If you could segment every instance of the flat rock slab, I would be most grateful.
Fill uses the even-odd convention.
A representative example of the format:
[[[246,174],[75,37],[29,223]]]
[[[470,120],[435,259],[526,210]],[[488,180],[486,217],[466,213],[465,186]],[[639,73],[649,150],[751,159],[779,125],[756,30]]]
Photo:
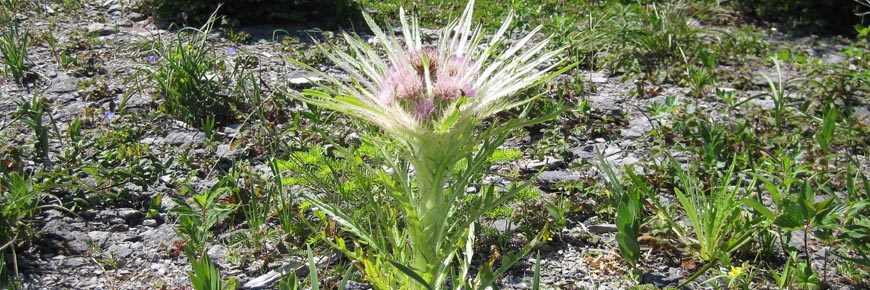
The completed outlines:
[[[177,131],[175,132],[170,132],[163,140],[168,144],[174,146],[191,146],[198,147],[202,145],[205,141],[205,137],[204,133],[200,132],[181,132]]]

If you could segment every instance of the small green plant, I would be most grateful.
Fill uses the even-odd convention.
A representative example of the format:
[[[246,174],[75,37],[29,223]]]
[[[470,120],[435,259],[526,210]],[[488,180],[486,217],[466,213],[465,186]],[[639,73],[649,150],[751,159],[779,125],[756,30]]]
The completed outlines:
[[[191,207],[187,202],[179,199],[174,200],[177,206],[169,212],[178,216],[179,224],[177,230],[179,234],[186,242],[183,249],[193,269],[189,276],[193,288],[197,290],[211,290],[234,289],[232,280],[222,281],[219,272],[206,253],[208,243],[212,236],[211,229],[236,209],[235,204],[223,205],[219,203],[217,198],[224,194],[228,193],[231,180],[224,178],[202,194],[196,192],[192,187],[185,185],[184,192],[192,194],[191,198],[195,207]]]
[[[771,97],[774,103],[774,111],[773,113],[774,123],[777,128],[781,128],[783,124],[785,114],[787,97],[785,87],[786,84],[784,80],[779,60],[776,58],[771,58],[774,63],[776,71],[776,78],[775,82],[769,75],[762,73],[761,76],[767,81],[769,88],[769,92],[754,96],[752,98],[767,96]]]
[[[616,220],[617,232],[616,239],[619,249],[621,255],[631,267],[636,267],[641,253],[638,241],[640,233],[642,207],[641,200],[641,193],[648,191],[645,183],[639,183],[629,188],[625,188],[620,181],[610,164],[609,165],[600,153],[598,157],[600,166],[606,177],[605,181],[608,188],[615,196],[618,201],[617,206]],[[630,167],[627,171],[631,171]]]
[[[215,141],[216,131],[216,127],[215,120],[214,116],[207,116],[201,120],[200,126],[202,129],[205,136],[206,141],[207,145],[211,145],[211,143]]]
[[[730,107],[733,108],[736,103],[738,94],[737,91],[733,90],[721,89],[718,88],[714,90],[714,92],[716,99],[720,100]]]
[[[664,102],[653,102],[646,110],[654,117],[663,117],[668,115],[681,107],[676,95],[672,95],[665,97]]]
[[[218,199],[221,195],[229,193],[230,189],[227,185],[233,181],[227,179],[223,179],[203,193],[197,193],[195,189],[189,186],[184,186],[184,192],[192,194],[191,198],[195,207],[193,207],[183,200],[177,199],[174,200],[177,205],[170,212],[178,216],[179,225],[178,230],[180,236],[184,237],[187,243],[186,247],[190,247],[196,256],[201,256],[205,254],[206,246],[212,236],[211,229],[225,218],[237,208],[233,204],[223,205],[218,202]]]
[[[520,159],[522,156],[522,151],[517,149],[497,149],[493,154],[493,155],[489,157],[487,161],[491,163],[497,163],[514,161]]]
[[[714,67],[715,69],[717,62],[715,55],[702,50],[697,53],[697,61],[701,65],[696,65],[690,62],[684,51],[680,48],[686,68],[686,77],[683,82],[688,85],[692,93],[695,97],[702,98],[706,96],[707,92],[707,87],[715,83]]]
[[[754,273],[747,273],[746,269],[751,267],[748,262],[744,262],[741,266],[731,266],[725,271],[723,270],[720,274],[710,278],[701,284],[712,284],[717,289],[743,289],[748,290],[750,289],[751,279]],[[724,287],[717,282],[721,279],[724,279],[726,283]]]
[[[568,214],[570,210],[570,203],[564,196],[560,196],[554,204],[550,204],[546,205],[547,213],[548,211],[549,221],[554,225],[553,231],[559,234],[566,225],[568,221]]]
[[[219,271],[215,265],[205,253],[198,258],[191,248],[185,247],[185,253],[194,271],[188,273],[191,284],[194,290],[231,290],[235,289],[235,283],[231,280],[223,281]]]
[[[820,149],[825,153],[830,153],[831,146],[834,141],[834,132],[837,127],[837,123],[840,119],[840,114],[837,108],[832,105],[823,107],[822,121],[822,125],[815,134],[815,138]]]
[[[758,243],[762,246],[762,257],[772,257],[774,249],[774,236],[778,237],[781,246],[785,247],[787,243],[785,239],[790,238],[790,232],[779,229],[771,229],[771,225],[775,222],[777,216],[781,215],[785,210],[785,202],[792,194],[800,183],[800,176],[811,174],[809,170],[795,161],[799,152],[794,152],[777,154],[776,158],[763,160],[762,167],[758,172],[749,172],[753,177],[761,182],[773,203],[773,211],[764,205],[765,195],[756,193],[753,198],[744,198],[742,202],[754,210],[753,214],[761,229],[767,229],[760,232]]]
[[[0,33],[0,56],[7,68],[7,72],[12,75],[13,79],[19,84],[23,84],[26,72],[25,61],[27,57],[28,34],[27,31],[21,31],[19,22],[14,17],[14,12],[4,9],[0,13],[0,23],[5,25]]]
[[[796,252],[791,252],[790,257],[786,261],[786,262],[783,266],[781,271],[779,272],[773,270],[771,271],[775,282],[778,289],[787,289],[793,285],[796,276],[795,271],[794,261],[797,261]]]
[[[162,101],[160,105],[161,110],[194,126],[213,123],[222,124],[237,118],[239,111],[244,105],[230,93],[226,84],[232,81],[237,76],[244,76],[244,66],[228,67],[227,59],[234,56],[235,48],[226,53],[216,51],[207,40],[215,19],[212,18],[199,28],[186,27],[180,30],[174,40],[167,43],[157,42],[155,48],[150,51],[146,59],[150,63],[138,67],[155,88]]]
[[[711,181],[711,188],[707,189],[702,181],[689,171],[684,170],[678,162],[669,156],[669,169],[674,172],[676,185],[674,192],[692,227],[692,234],[675,222],[675,213],[661,204],[658,197],[654,195],[648,195],[658,209],[659,215],[668,225],[682,243],[694,250],[698,257],[707,264],[687,278],[685,283],[692,281],[711,268],[723,259],[728,260],[731,253],[750,241],[752,237],[751,225],[743,213],[743,204],[737,196],[741,186],[741,181],[731,185],[734,172],[734,162],[724,175],[716,177]]]
[[[43,119],[47,105],[45,98],[34,96],[29,102],[24,100],[18,103],[18,110],[13,114],[17,119],[33,130],[36,136],[36,142],[34,145],[38,162],[45,164],[49,164],[49,127],[43,124]],[[50,120],[53,122],[53,118],[48,114]]]
[[[381,149],[376,155],[382,163],[373,162],[389,169],[362,164],[370,173],[376,174],[379,191],[359,192],[368,201],[355,207],[367,206],[375,209],[357,217],[349,216],[339,204],[329,204],[313,194],[303,194],[304,199],[326,214],[366,247],[351,251],[344,241],[338,239],[334,245],[357,264],[375,289],[442,289],[449,276],[454,287],[488,287],[540,239],[531,241],[516,255],[504,255],[496,272],[485,266],[473,279],[469,273],[474,252],[475,222],[485,213],[509,200],[528,185],[514,184],[504,192],[497,192],[493,186],[486,186],[475,195],[466,195],[466,189],[480,178],[488,167],[484,166],[497,148],[517,129],[552,119],[562,112],[550,109],[537,118],[529,118],[530,102],[536,98],[516,98],[515,94],[564,72],[574,66],[556,70],[563,64],[559,57],[564,49],[546,50],[549,39],[527,47],[538,28],[512,45],[501,42],[513,17],[509,17],[492,38],[486,38],[489,47],[483,45],[482,29],[476,29],[471,17],[475,1],[469,1],[461,16],[444,29],[434,48],[425,47],[417,19],[408,20],[402,10],[400,17],[406,40],[397,39],[394,34],[383,31],[368,15],[364,16],[375,35],[376,47],[384,47],[388,62],[367,41],[352,35],[343,35],[351,52],[329,51],[325,53],[336,65],[354,77],[353,86],[297,61],[293,63],[315,72],[330,83],[295,96],[309,104],[347,114],[379,127],[384,132],[365,137],[364,142]],[[480,123],[484,118],[515,108],[525,108],[517,117],[506,122]],[[531,67],[555,61],[542,71],[532,73]],[[466,165],[457,172],[453,167],[463,159]],[[346,159],[355,156],[345,153]]]
[[[33,233],[27,220],[31,218],[40,207],[39,203],[43,196],[38,187],[29,177],[19,172],[2,172],[0,176],[0,263],[4,263],[0,267],[0,286],[16,288],[19,276],[16,249],[21,241]],[[6,281],[10,274],[9,266],[5,264],[5,254],[7,250],[11,253],[13,281]]]

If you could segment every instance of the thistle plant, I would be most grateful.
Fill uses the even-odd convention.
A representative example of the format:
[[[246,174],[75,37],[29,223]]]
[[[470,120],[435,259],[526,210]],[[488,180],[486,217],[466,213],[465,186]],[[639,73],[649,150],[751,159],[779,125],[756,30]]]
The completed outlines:
[[[559,109],[537,118],[529,118],[526,110],[513,120],[486,119],[500,112],[525,106],[538,97],[517,98],[518,93],[570,69],[560,58],[563,48],[547,51],[549,37],[539,41],[535,38],[540,26],[510,45],[506,35],[514,14],[509,15],[502,26],[486,42],[483,29],[471,21],[474,1],[470,1],[461,16],[447,25],[434,45],[424,43],[418,21],[400,9],[401,38],[392,30],[383,31],[368,15],[363,15],[375,36],[369,43],[358,36],[345,34],[344,38],[350,51],[334,51],[324,46],[319,47],[324,55],[351,77],[351,82],[344,82],[300,62],[295,63],[317,73],[327,82],[296,96],[307,103],[353,116],[379,127],[383,134],[365,137],[368,142],[382,143],[384,163],[393,170],[387,171],[375,166],[369,167],[381,175],[385,193],[396,213],[373,218],[346,216],[338,205],[328,204],[311,195],[304,197],[355,236],[365,249],[348,250],[340,239],[335,244],[359,264],[370,284],[379,289],[441,289],[449,276],[454,289],[485,287],[500,273],[484,270],[473,280],[468,279],[474,239],[474,223],[481,214],[503,203],[522,188],[517,186],[499,194],[491,187],[471,196],[466,196],[466,187],[484,173],[486,160],[514,129],[545,121],[558,115]],[[380,220],[380,225],[362,226],[357,220]],[[372,202],[383,202],[383,198],[371,198]],[[453,266],[454,260],[459,263],[458,269]]]

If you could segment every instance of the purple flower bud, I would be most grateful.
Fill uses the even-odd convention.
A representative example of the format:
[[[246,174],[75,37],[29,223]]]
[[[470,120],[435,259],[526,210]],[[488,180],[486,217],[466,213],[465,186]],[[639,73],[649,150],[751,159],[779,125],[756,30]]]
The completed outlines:
[[[147,57],[147,61],[152,64],[157,62],[158,60],[158,58],[156,56],[152,55],[148,55]]]
[[[235,47],[229,47],[227,53],[227,54],[231,55],[236,54],[237,50]]]
[[[413,111],[414,116],[419,120],[428,120],[435,111],[436,107],[434,101],[430,98],[425,98],[420,100],[419,100],[414,104]]]

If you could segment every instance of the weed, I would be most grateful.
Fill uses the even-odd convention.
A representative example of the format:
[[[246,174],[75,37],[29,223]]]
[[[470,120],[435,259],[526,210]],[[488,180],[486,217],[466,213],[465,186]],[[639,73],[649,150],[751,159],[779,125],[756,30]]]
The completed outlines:
[[[734,90],[720,89],[718,88],[714,90],[714,92],[716,99],[720,100],[727,105],[733,109],[735,104],[736,105],[738,92]]]
[[[659,217],[663,219],[681,242],[688,247],[695,250],[698,257],[707,263],[703,267],[688,278],[686,283],[695,279],[739,248],[751,240],[752,236],[750,221],[745,219],[742,208],[743,203],[737,198],[737,194],[741,187],[741,180],[733,185],[734,162],[725,174],[712,181],[709,190],[704,187],[704,183],[688,171],[684,170],[678,162],[669,156],[669,169],[675,173],[677,186],[674,191],[680,206],[684,209],[687,217],[692,227],[692,235],[675,221],[676,214],[662,205],[657,195],[646,193],[657,208]]]
[[[191,198],[195,207],[190,206],[187,202],[179,199],[174,200],[178,206],[170,212],[178,216],[179,224],[178,231],[181,236],[184,237],[190,250],[194,257],[205,255],[206,246],[212,236],[211,229],[225,218],[237,208],[233,205],[222,205],[217,198],[231,190],[226,184],[231,181],[227,179],[223,179],[202,194],[198,193],[191,186],[185,186],[184,190],[188,193],[192,194]]]
[[[25,61],[27,57],[28,35],[27,31],[21,31],[20,26],[17,19],[14,19],[14,12],[4,8],[0,13],[0,22],[6,26],[0,32],[0,55],[4,64],[7,66],[7,72],[11,74],[14,79],[19,85],[23,85],[27,71],[25,65]]]
[[[833,106],[826,106],[823,110],[822,126],[819,127],[819,131],[815,134],[815,138],[819,147],[825,154],[830,153],[831,146],[834,141],[834,132],[837,127],[837,123],[840,119],[840,114],[838,109]]]
[[[781,68],[780,63],[777,59],[773,58],[773,60],[776,70],[776,81],[772,80],[768,75],[762,74],[769,86],[769,92],[754,96],[752,97],[755,98],[762,96],[770,96],[774,103],[774,123],[777,128],[782,128],[786,107],[786,94],[785,85]]]
[[[225,84],[231,81],[230,73],[240,76],[244,75],[242,67],[227,68],[227,60],[232,54],[217,53],[209,44],[208,37],[211,32],[214,18],[198,29],[189,27],[181,29],[174,41],[167,43],[157,43],[157,47],[149,52],[148,61],[154,64],[139,66],[140,70],[154,86],[163,101],[159,106],[163,111],[181,120],[193,125],[201,125],[209,118],[213,118],[216,124],[223,124],[236,118],[239,111],[243,107],[242,103],[231,95],[227,95]]]
[[[605,173],[605,181],[608,188],[615,196],[615,199],[618,200],[616,218],[617,234],[616,238],[619,249],[622,256],[631,267],[636,267],[639,257],[641,253],[638,241],[640,231],[642,207],[641,200],[641,193],[649,191],[646,187],[645,183],[640,183],[628,188],[623,187],[619,179],[610,164],[607,163],[603,156],[599,153],[598,157],[602,171]]]
[[[32,218],[38,209],[45,207],[38,205],[45,195],[39,185],[34,183],[32,179],[21,172],[1,172],[0,177],[0,286],[5,286],[14,289],[18,286],[19,273],[16,250],[22,240],[33,234],[32,230],[26,220]],[[9,273],[9,266],[5,264],[5,254],[8,249],[11,254],[13,281],[8,281]]]
[[[43,124],[43,116],[47,108],[46,99],[34,95],[31,101],[23,101],[18,103],[18,109],[14,115],[18,119],[33,130],[36,136],[36,141],[35,148],[37,154],[38,162],[45,164],[50,164],[49,155],[49,128]],[[54,120],[49,113],[48,117],[54,124]],[[60,136],[58,131],[58,136]]]
[[[665,117],[680,108],[680,104],[677,100],[677,96],[674,95],[666,96],[664,102],[660,102],[656,101],[651,104],[646,110],[654,117],[660,118],[661,117]]]

